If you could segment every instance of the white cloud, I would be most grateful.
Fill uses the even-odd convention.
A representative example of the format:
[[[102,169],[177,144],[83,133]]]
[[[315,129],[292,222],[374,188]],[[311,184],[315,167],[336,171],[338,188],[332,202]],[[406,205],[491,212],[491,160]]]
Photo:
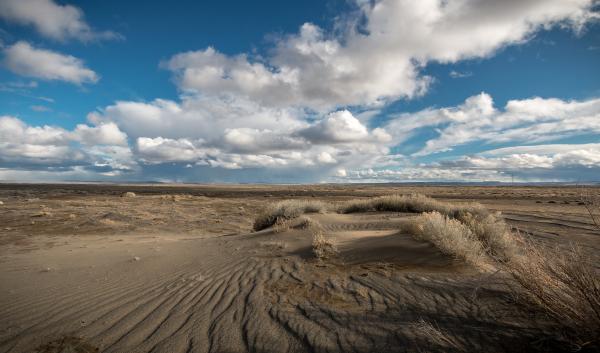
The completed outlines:
[[[181,103],[159,100],[147,103],[139,102],[120,102],[89,115],[89,120],[97,124],[114,122],[130,136],[137,137],[136,150],[142,161],[149,164],[180,162],[193,163],[230,169],[249,168],[281,168],[355,165],[359,163],[370,163],[386,153],[390,136],[382,129],[375,129],[371,132],[347,111],[334,112],[315,122],[308,120],[305,113],[296,109],[268,108],[238,97],[205,97],[192,95],[183,97]]]
[[[154,137],[161,136],[167,138],[202,138],[206,140],[213,140],[217,137],[220,139],[226,129],[243,128],[277,131],[290,131],[306,125],[299,117],[301,113],[292,109],[282,109],[266,108],[248,100],[236,97],[208,97],[184,96],[180,103],[168,100],[158,99],[148,103],[142,102],[120,101],[99,111],[89,114],[88,119],[93,122],[108,121],[116,122],[129,136],[138,137]]]
[[[127,135],[119,129],[119,128],[116,124],[109,122],[110,123],[101,124],[97,126],[93,127],[83,124],[78,124],[73,133],[74,139],[86,145],[106,145],[127,146]]]
[[[69,55],[64,55],[53,51],[42,49],[32,47],[28,42],[20,41],[8,47],[3,50],[4,54],[4,64],[8,69],[17,74],[24,76],[48,80],[59,80],[77,84],[90,83],[94,83],[99,80],[99,76],[93,71],[86,67],[83,62],[79,59]]]
[[[329,114],[322,120],[316,124],[301,131],[300,134],[308,140],[317,143],[326,143],[349,142],[358,141],[366,139],[369,134],[366,127],[347,110],[341,110]]]
[[[201,146],[204,142],[200,140],[193,141],[188,139],[177,139],[177,140],[159,137],[153,138],[141,137],[136,140],[136,149],[140,158],[143,162],[152,164],[155,163],[178,162],[193,162],[206,158],[206,152]]]
[[[591,99],[583,101],[565,101],[553,98],[546,99],[538,98],[509,101],[503,110],[494,109],[492,97],[485,93],[467,99],[464,104],[455,107],[436,109],[428,109],[414,113],[403,114],[393,119],[384,126],[387,131],[393,135],[396,143],[400,143],[415,134],[419,133],[419,129],[427,127],[436,127],[440,135],[427,141],[425,145],[416,155],[424,155],[451,150],[456,146],[478,141],[489,143],[527,142],[534,143],[554,140],[571,136],[600,133],[600,99]]]
[[[84,19],[84,15],[82,10],[72,5],[60,5],[51,0],[0,0],[0,17],[8,21],[24,25],[29,25],[35,27],[38,32],[47,37],[56,40],[63,41],[73,38],[86,42],[101,39],[118,39],[122,36],[112,31],[97,32],[91,29]]]
[[[564,144],[521,146],[516,146],[492,150],[473,156],[463,158],[455,162],[464,166],[479,168],[502,170],[507,169],[555,168],[568,167],[581,167],[588,168],[593,167],[600,168],[600,144],[596,143],[588,144]]]
[[[233,129],[226,129],[223,136],[223,145],[228,149],[239,152],[279,151],[284,150],[300,150],[308,146],[306,142],[300,138],[288,135],[283,131],[276,132],[271,130],[261,130],[249,128],[237,128]]]
[[[28,125],[18,118],[9,116],[0,116],[0,161],[5,166],[28,169],[51,168],[60,170],[71,169],[77,166],[96,171],[100,173],[131,170],[135,169],[137,165],[127,144],[126,135],[118,129],[116,125],[110,123],[93,127],[85,125],[78,125],[72,132],[59,127],[47,126],[32,126]]]
[[[474,182],[493,181],[510,181],[510,175],[505,175],[500,172],[492,170],[475,170],[467,168],[448,168],[433,166],[407,166],[401,169],[362,169],[349,171],[342,175],[338,174],[335,180],[346,182],[411,182],[430,181]]]
[[[540,29],[558,25],[580,30],[586,22],[599,16],[592,11],[593,0],[524,0],[504,2],[466,0],[460,1],[425,0],[417,2],[406,0],[383,0],[372,3],[358,0],[359,13],[336,22],[336,28],[343,29],[339,36],[325,32],[314,24],[305,23],[297,34],[280,38],[268,57],[253,59],[245,55],[227,56],[212,48],[175,55],[163,65],[175,72],[179,87],[186,92],[198,92],[206,95],[231,94],[247,98],[262,105],[279,107],[296,106],[325,111],[348,105],[376,106],[386,101],[423,94],[431,79],[420,74],[421,68],[429,62],[453,63],[461,60],[486,57],[505,46],[524,42]]]

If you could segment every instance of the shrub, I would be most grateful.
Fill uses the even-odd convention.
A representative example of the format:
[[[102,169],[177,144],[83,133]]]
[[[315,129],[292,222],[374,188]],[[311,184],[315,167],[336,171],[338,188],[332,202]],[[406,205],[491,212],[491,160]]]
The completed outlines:
[[[469,212],[464,212],[457,216],[457,219],[467,226],[484,246],[487,253],[493,258],[503,261],[513,258],[518,252],[518,245],[516,240],[505,221],[494,214],[489,214],[482,217],[481,212],[479,214],[473,214]]]
[[[257,231],[273,226],[279,218],[280,222],[298,217],[306,213],[319,213],[324,212],[327,208],[327,204],[321,201],[305,200],[285,200],[269,206],[267,210],[259,215],[255,220],[253,229]]]
[[[583,205],[588,213],[593,224],[596,228],[600,230],[600,196],[593,193],[593,189],[587,189],[589,190],[582,189],[579,196],[580,200],[579,205]]]
[[[453,218],[456,218],[464,213],[469,213],[484,216],[490,213],[481,205],[473,203],[467,205],[461,204],[460,205],[439,201],[421,194],[399,195],[389,195],[368,199],[348,201],[337,208],[339,213],[349,213],[374,211],[385,212],[401,212],[416,213],[431,212],[435,211]]]
[[[515,258],[505,264],[505,268],[515,281],[518,287],[512,288],[517,298],[528,304],[533,304],[541,308],[544,313],[555,322],[558,337],[574,346],[574,350],[580,350],[586,347],[600,348],[600,277],[596,268],[592,264],[590,258],[584,255],[580,248],[574,246],[569,249],[549,249],[529,243],[525,247],[525,254]]]
[[[365,200],[352,200],[340,206],[338,212],[343,213],[366,212],[370,211],[409,212],[419,213],[422,212],[437,211],[446,214],[448,213],[448,205],[436,200],[420,194],[412,194],[410,195],[388,195]]]
[[[429,351],[433,343],[439,348],[444,348],[451,351],[465,351],[465,347],[457,339],[447,332],[443,330],[434,322],[432,323],[421,318],[411,325],[418,334],[425,339],[427,344],[426,346],[428,349],[423,351]]]
[[[457,220],[448,217],[438,212],[430,212],[421,214],[415,221],[412,226],[412,230],[413,236],[417,239],[430,242],[442,252],[472,264],[478,265],[482,262],[485,252],[482,244],[468,227]]]
[[[312,242],[312,251],[316,258],[323,260],[336,256],[338,252],[337,248],[334,243],[326,239],[323,234],[321,227],[317,224],[313,224],[310,228],[313,237]]]

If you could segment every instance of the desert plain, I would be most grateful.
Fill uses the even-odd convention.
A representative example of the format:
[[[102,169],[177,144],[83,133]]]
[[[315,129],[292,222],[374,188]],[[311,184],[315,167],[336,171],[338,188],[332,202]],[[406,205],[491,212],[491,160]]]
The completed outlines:
[[[418,193],[443,202],[461,205],[476,202],[503,218],[511,229],[540,246],[566,249],[576,242],[595,267],[600,261],[600,234],[581,201],[581,186],[497,186],[405,184],[310,185],[22,184],[0,184],[0,352],[226,352],[530,352],[565,351],[565,346],[553,341],[553,324],[543,312],[518,300],[509,275],[492,266],[475,267],[444,253],[430,243],[400,231],[402,222],[417,215],[401,212],[313,213],[303,216],[320,225],[321,236],[336,247],[335,253],[326,257],[315,256],[313,237],[306,228],[293,223],[278,224],[256,231],[253,222],[269,205],[284,200],[316,200],[334,204],[386,195]],[[590,186],[586,192],[599,196],[600,188]]]

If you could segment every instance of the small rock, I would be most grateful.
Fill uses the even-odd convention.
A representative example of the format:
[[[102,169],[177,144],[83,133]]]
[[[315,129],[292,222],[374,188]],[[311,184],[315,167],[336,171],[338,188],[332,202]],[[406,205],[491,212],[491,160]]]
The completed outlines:
[[[75,219],[76,217],[76,215],[74,214],[69,214],[69,218],[71,219]]]
[[[53,270],[49,267],[47,267],[43,269],[42,272],[49,272]]]
[[[142,259],[140,257],[136,256],[134,258],[133,256],[133,261],[139,261]]]
[[[0,205],[4,205],[3,201],[0,201]]]
[[[132,197],[136,197],[136,194],[133,192],[126,192],[122,194],[121,197],[131,198]]]

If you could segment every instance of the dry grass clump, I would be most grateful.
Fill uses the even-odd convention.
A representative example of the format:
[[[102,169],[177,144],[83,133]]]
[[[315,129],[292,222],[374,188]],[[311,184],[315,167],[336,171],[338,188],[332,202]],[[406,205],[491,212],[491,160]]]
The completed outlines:
[[[477,238],[470,228],[459,221],[451,218],[438,212],[428,212],[421,215],[413,222],[411,229],[413,236],[417,239],[427,241],[433,244],[442,252],[475,265],[478,265],[482,263],[485,252],[481,242]]]
[[[457,216],[458,220],[467,226],[484,246],[487,253],[493,258],[503,261],[508,260],[516,256],[519,250],[518,243],[505,221],[496,214],[491,214],[483,215],[484,213],[473,214],[468,211]]]
[[[346,202],[338,208],[338,212],[343,213],[350,213],[376,211],[383,212],[412,212],[416,213],[436,211],[444,214],[448,214],[450,209],[449,205],[436,200],[421,194],[412,194],[408,195],[389,195],[363,200],[354,200]]]
[[[600,277],[597,269],[591,264],[592,259],[586,256],[579,248],[574,246],[570,249],[548,249],[530,243],[526,246],[524,255],[513,259],[505,264],[505,268],[519,286],[512,288],[517,298],[528,304],[534,304],[543,310],[556,324],[558,338],[571,344],[576,351],[586,348],[600,349]]]
[[[392,195],[360,200],[353,200],[336,207],[324,202],[311,200],[288,200],[279,202],[271,206],[255,220],[254,229],[258,231],[273,226],[274,232],[281,232],[289,229],[289,220],[296,218],[306,213],[324,212],[328,210],[334,210],[340,213],[369,212],[408,212],[415,213],[436,212],[436,216],[426,216],[419,218],[420,222],[430,224],[437,221],[441,224],[438,228],[431,226],[428,230],[437,232],[431,235],[420,234],[420,238],[432,237],[438,239],[436,244],[442,244],[442,237],[454,237],[456,233],[464,232],[468,237],[474,241],[472,248],[481,247],[494,259],[505,261],[518,254],[518,245],[509,228],[499,215],[491,213],[481,205],[476,203],[464,204],[455,204],[439,201],[421,194],[411,194],[409,195]],[[304,228],[309,227],[310,219],[301,220],[295,227]],[[462,243],[463,249],[456,249],[459,253],[466,249],[466,245]],[[446,234],[443,225],[451,227]],[[459,245],[446,241],[446,246]],[[450,222],[451,218],[457,221]]]
[[[600,230],[600,195],[595,194],[590,190],[582,190],[580,193],[580,203],[584,206],[592,221],[595,227]]]
[[[437,212],[455,218],[464,213],[468,213],[480,216],[484,216],[490,213],[481,205],[476,203],[466,204],[455,204],[439,201],[427,196],[420,194],[415,194],[403,195],[395,194],[366,199],[349,201],[339,206],[337,210],[341,213],[372,212],[372,211],[381,212],[405,212],[410,213]]]
[[[290,220],[285,218],[280,217],[276,219],[276,220],[272,227],[274,233],[281,233],[286,231],[289,230],[290,226]]]
[[[321,201],[307,200],[285,200],[272,205],[264,212],[258,216],[255,220],[253,228],[257,231],[267,228],[275,224],[279,220],[287,220],[295,218],[307,213],[319,213],[324,212],[327,208],[327,204]]]
[[[294,224],[293,228],[298,229],[308,229],[310,228],[318,225],[318,222],[312,219],[305,216],[301,216],[297,219],[299,220]]]
[[[314,221],[309,228],[312,235],[312,250],[315,257],[321,260],[328,259],[337,255],[338,254],[338,250],[335,244],[329,240],[324,237],[322,228],[318,222]]]
[[[421,337],[426,338],[428,348],[433,342],[437,347],[449,349],[455,351],[464,351],[465,349],[463,345],[456,339],[446,332],[439,328],[437,324],[427,321],[422,318],[412,324],[416,331]]]

